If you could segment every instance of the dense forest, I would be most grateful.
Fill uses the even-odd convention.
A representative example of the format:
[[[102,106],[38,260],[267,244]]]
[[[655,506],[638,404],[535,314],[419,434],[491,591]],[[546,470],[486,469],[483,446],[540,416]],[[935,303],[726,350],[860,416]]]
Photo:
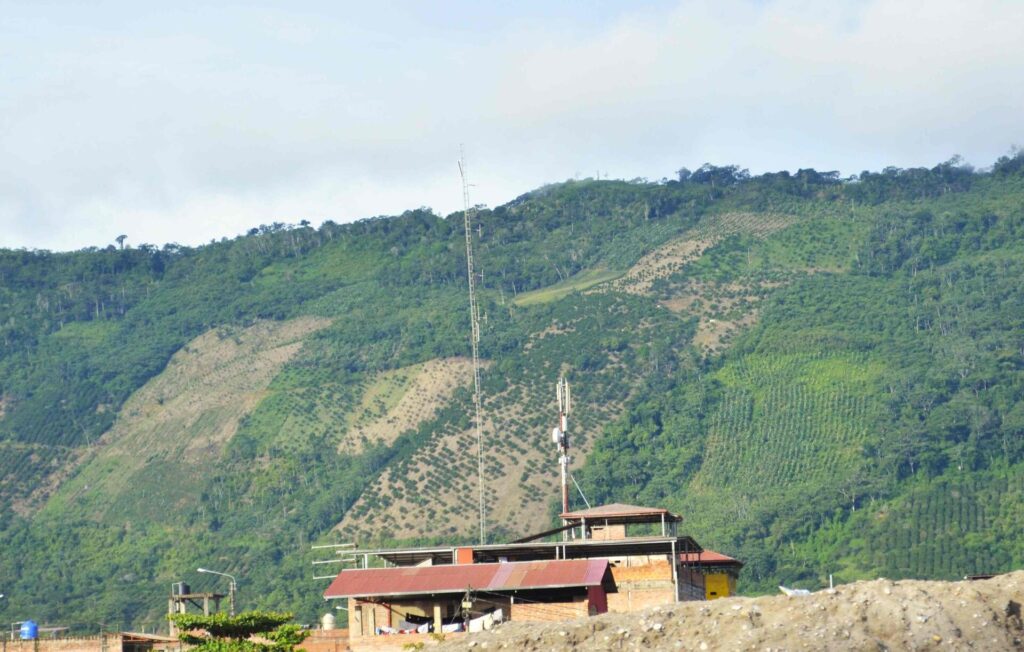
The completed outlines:
[[[841,581],[876,576],[945,578],[1024,567],[1024,262],[1024,152],[977,171],[956,158],[929,169],[888,168],[850,178],[813,170],[752,175],[740,167],[707,165],[657,181],[574,180],[538,188],[500,207],[472,211],[482,320],[490,539],[500,541],[549,522],[555,513],[555,455],[547,443],[554,380],[566,373],[578,395],[576,476],[589,501],[663,505],[683,513],[685,526],[702,544],[746,560],[741,591],[767,591],[780,582],[816,588],[832,573]],[[312,543],[356,540],[360,545],[471,539],[476,457],[458,453],[469,422],[467,380],[453,371],[469,351],[463,217],[421,209],[344,224],[276,223],[199,247],[112,244],[68,253],[0,250],[0,588],[0,618],[44,621],[88,631],[97,624],[160,628],[169,583],[183,579],[212,590],[220,585],[193,570],[204,565],[238,575],[243,606],[294,611],[310,622],[322,608],[323,581],[312,580]]]

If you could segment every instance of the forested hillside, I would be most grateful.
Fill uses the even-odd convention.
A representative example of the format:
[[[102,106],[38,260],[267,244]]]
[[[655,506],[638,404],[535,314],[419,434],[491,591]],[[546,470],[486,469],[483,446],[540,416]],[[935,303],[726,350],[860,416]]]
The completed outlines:
[[[751,176],[736,166],[680,170],[672,181],[573,181],[547,186],[474,216],[481,304],[488,537],[498,541],[544,528],[552,521],[557,493],[556,455],[549,441],[554,381],[565,373],[575,389],[576,475],[591,502],[619,501],[667,506],[683,514],[685,529],[704,544],[748,561],[740,589],[757,593],[780,582],[817,587],[830,572],[845,581],[873,576],[945,578],[1024,567],[1024,240],[1024,153],[977,172],[955,159],[930,169],[888,169],[849,179],[809,170]],[[475,539],[476,455],[469,419],[468,314],[461,213],[443,217],[421,209],[344,225],[274,224],[200,247],[113,246],[76,252],[0,251],[0,588],[0,618],[42,620],[88,630],[98,623],[159,627],[169,583],[184,579],[198,589],[222,588],[200,565],[238,575],[242,606],[293,610],[310,622],[322,608],[323,581],[313,581],[311,543],[345,541],[367,544]]]

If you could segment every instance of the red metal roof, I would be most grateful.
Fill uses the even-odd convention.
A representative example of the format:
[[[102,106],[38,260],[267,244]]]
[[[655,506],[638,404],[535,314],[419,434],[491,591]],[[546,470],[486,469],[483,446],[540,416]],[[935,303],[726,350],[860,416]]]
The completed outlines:
[[[637,506],[626,504],[615,503],[588,509],[562,513],[560,517],[567,520],[592,519],[606,519],[629,517],[657,517],[658,521],[663,514],[668,521],[677,521],[682,519],[677,515],[673,514],[666,509]]]
[[[478,590],[503,591],[508,590],[590,586],[600,585],[608,569],[608,561],[604,558],[479,564],[460,564],[432,566],[342,570],[323,594],[325,599],[353,597],[400,596],[417,594],[462,593],[469,587]]]
[[[680,554],[680,561],[690,564],[713,565],[738,565],[742,566],[743,562],[718,552],[707,550],[700,553],[684,553]]]

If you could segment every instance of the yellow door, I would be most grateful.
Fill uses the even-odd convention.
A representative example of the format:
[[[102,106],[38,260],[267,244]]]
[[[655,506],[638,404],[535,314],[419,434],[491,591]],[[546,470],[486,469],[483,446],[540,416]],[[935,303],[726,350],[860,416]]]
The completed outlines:
[[[710,574],[705,576],[705,581],[706,599],[711,600],[724,597],[731,595],[729,578],[728,574],[721,573],[717,574]]]

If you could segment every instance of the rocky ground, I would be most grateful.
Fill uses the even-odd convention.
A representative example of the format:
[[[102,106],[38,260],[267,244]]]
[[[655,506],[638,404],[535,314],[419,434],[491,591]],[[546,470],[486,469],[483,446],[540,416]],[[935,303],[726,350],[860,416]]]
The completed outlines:
[[[763,651],[802,650],[1024,650],[1024,629],[1021,612],[1024,601],[1024,570],[986,580],[954,582],[879,579],[840,586],[801,597],[769,596],[754,598],[737,597],[708,602],[690,602],[657,607],[633,614],[607,614],[592,618],[556,623],[507,623],[493,630],[439,645],[438,650],[488,650],[754,650]]]

